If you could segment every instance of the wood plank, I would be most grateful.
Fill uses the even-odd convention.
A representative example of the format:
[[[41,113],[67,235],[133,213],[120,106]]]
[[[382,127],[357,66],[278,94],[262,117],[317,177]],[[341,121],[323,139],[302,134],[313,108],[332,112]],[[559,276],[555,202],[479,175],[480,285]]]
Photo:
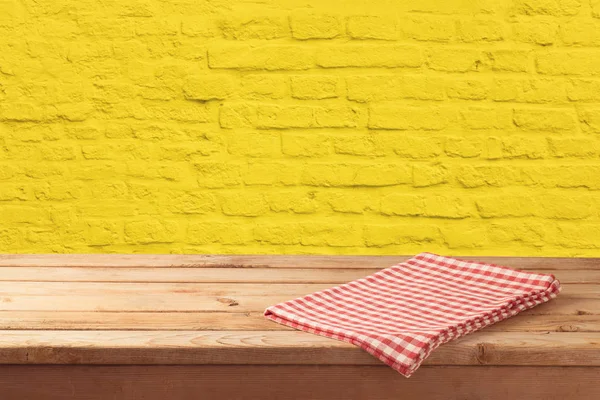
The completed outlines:
[[[67,399],[88,400],[162,400],[166,399],[193,400],[231,399],[242,400],[284,399],[289,400],[330,400],[334,399],[357,400],[422,400],[475,399],[498,400],[513,399],[542,400],[600,399],[599,368],[567,367],[499,367],[489,366],[467,367],[422,367],[408,380],[389,368],[376,366],[232,366],[54,366],[39,365],[35,366],[0,366],[0,397],[4,400],[63,400]]]
[[[0,281],[47,282],[140,282],[205,283],[325,283],[338,284],[355,280],[379,271],[379,269],[306,269],[238,268],[147,268],[137,267],[133,268],[75,267],[0,267]],[[585,271],[564,271],[575,272],[573,278],[579,281],[585,277]],[[600,271],[597,272],[598,283],[600,283]]]
[[[64,331],[6,331],[0,331],[0,364],[214,364],[308,364],[331,365],[381,365],[382,363],[359,348],[347,343],[299,331]],[[426,365],[526,365],[549,366],[600,366],[600,332],[566,332],[556,333],[479,331],[444,345],[434,351],[426,361]]]
[[[246,268],[340,268],[344,269],[353,268],[384,268],[406,260],[411,257],[406,255],[390,256],[354,256],[320,255],[128,255],[106,254],[24,254],[18,255],[6,254],[0,256],[0,266],[51,267],[95,267],[154,267],[158,268],[179,267]],[[501,257],[452,255],[461,259],[493,263],[523,269],[534,270],[545,269],[558,270],[573,269],[580,270],[587,269],[596,270],[600,269],[600,258],[544,257]]]
[[[235,312],[262,311],[268,306],[309,293],[327,288],[331,284],[270,284],[268,288],[261,284],[235,284],[175,283],[97,283],[79,282],[75,284],[68,282],[0,282],[0,310],[95,311],[227,311]]]
[[[19,310],[94,311],[227,311],[235,312],[260,311],[271,305],[331,287],[331,284],[269,284],[268,288],[263,284],[236,283],[232,284],[222,283],[102,283],[80,282],[75,284],[70,282],[0,282],[0,310],[11,311]],[[596,299],[600,300],[600,284],[565,284],[560,297]]]
[[[600,315],[563,315],[559,316],[553,315],[518,315],[485,328],[486,331],[503,332],[600,332]]]
[[[262,312],[239,313],[213,312],[166,313],[156,312],[86,312],[20,311],[12,312],[0,311],[0,330],[162,330],[185,330],[189,331],[220,330],[226,331],[257,330],[279,331],[293,329],[273,322],[264,318]],[[600,332],[600,315],[519,315],[488,327],[485,331],[534,332]]]
[[[159,283],[101,283],[79,282],[75,284],[68,282],[0,282],[0,310],[11,311],[21,310],[72,311],[227,311],[235,312],[260,311],[271,305],[330,287],[330,284],[269,284],[268,289],[262,284]],[[600,284],[565,284],[562,292],[558,297],[595,299],[600,300]]]
[[[376,272],[381,269],[323,269],[315,268],[311,269],[241,268],[204,268],[200,267],[180,268],[148,268],[138,267],[132,268],[124,267],[118,268],[108,267],[57,267],[53,268],[41,267],[0,267],[0,281],[51,282],[160,282],[219,283],[325,283],[338,284],[355,280]],[[554,274],[563,283],[600,283],[600,269],[598,270],[537,270],[538,273]]]
[[[575,297],[571,297],[567,294],[561,293],[558,297],[546,303],[537,306],[531,309],[522,312],[518,315],[600,315],[600,300],[596,299],[590,299]]]
[[[294,330],[264,318],[262,312],[178,312],[174,313],[162,312],[66,312],[44,311],[0,311],[0,330],[185,330],[189,331],[208,330]]]

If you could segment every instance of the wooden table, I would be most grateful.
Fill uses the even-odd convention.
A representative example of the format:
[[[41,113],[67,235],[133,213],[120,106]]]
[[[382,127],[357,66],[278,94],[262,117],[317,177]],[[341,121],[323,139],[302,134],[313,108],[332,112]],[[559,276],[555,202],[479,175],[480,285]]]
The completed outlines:
[[[363,351],[348,344],[286,328],[262,318],[262,311],[269,305],[358,278],[406,259],[402,256],[292,256],[0,255],[0,400],[73,399],[171,399],[377,399],[600,399],[600,259],[520,258],[479,257],[475,259],[556,275],[563,284],[563,292],[554,300],[508,320],[440,347],[410,379],[404,378]]]

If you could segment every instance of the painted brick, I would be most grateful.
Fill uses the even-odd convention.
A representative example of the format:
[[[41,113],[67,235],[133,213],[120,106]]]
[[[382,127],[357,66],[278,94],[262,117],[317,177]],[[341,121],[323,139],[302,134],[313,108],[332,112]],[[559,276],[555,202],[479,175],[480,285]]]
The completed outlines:
[[[558,225],[557,234],[548,241],[567,248],[588,249],[600,249],[600,243],[596,240],[593,239],[595,235],[600,233],[600,225],[592,223],[582,223],[578,221],[573,223],[563,223]]]
[[[546,237],[546,231],[542,224],[528,222],[515,227],[511,223],[500,222],[492,224],[489,228],[489,236],[492,241],[504,243],[525,243],[533,246],[540,247],[544,245]]]
[[[408,129],[439,130],[443,129],[455,118],[453,110],[434,106],[430,106],[425,108],[415,107],[403,107],[394,105],[380,104],[371,106],[369,114],[369,127],[376,129],[397,129],[404,130]]]
[[[392,40],[397,37],[397,21],[395,18],[387,16],[369,15],[361,15],[359,16],[350,16],[347,21],[347,30],[350,37],[354,39],[375,39]]]
[[[533,167],[523,168],[522,173],[526,184],[548,188],[587,188],[592,190],[596,190],[600,189],[600,168],[596,165],[585,165],[563,165],[543,167]]]
[[[198,172],[198,185],[202,187],[214,188],[218,188],[237,185],[241,183],[241,178],[240,176],[241,166],[237,163],[211,162],[207,162],[197,163],[195,166]]]
[[[450,138],[446,140],[444,149],[447,155],[451,157],[458,157],[469,158],[478,157],[482,152],[483,144],[481,139],[475,138],[470,138],[459,137],[455,138]]]
[[[333,76],[298,76],[291,78],[291,89],[292,97],[299,99],[325,99],[338,97],[340,82],[340,78]]]
[[[490,81],[486,79],[453,79],[446,82],[447,94],[449,98],[468,100],[482,100],[487,98],[490,90]]]
[[[453,38],[457,35],[456,29],[457,25],[455,19],[431,15],[417,15],[410,18],[402,19],[400,22],[400,26],[403,36],[420,41],[427,41],[442,42],[447,41]]]
[[[382,198],[381,203],[381,212],[386,215],[413,216],[419,216],[424,214],[425,210],[425,202],[422,196],[403,194],[392,194]]]
[[[432,186],[448,182],[449,177],[449,173],[446,167],[442,165],[438,164],[432,165],[415,165],[413,169],[413,185],[416,187],[423,187]]]
[[[190,0],[171,1],[37,2],[34,8],[15,0],[0,0],[0,253],[113,252],[178,253],[410,254],[429,250],[442,254],[491,255],[599,256],[600,126],[600,1],[573,0],[463,0],[395,2],[390,13],[390,1],[350,2],[286,0],[282,7],[248,2],[211,2],[208,8]]]
[[[597,156],[600,150],[600,142],[591,138],[585,137],[561,138],[550,137],[548,141],[551,154],[556,157],[576,157],[589,158]]]
[[[511,26],[512,30],[512,38],[517,42],[530,43],[545,46],[554,44],[557,40],[559,27],[558,21],[553,18],[547,17],[529,17],[522,19],[520,19]]]
[[[298,157],[317,157],[326,155],[332,153],[332,143],[330,139],[327,135],[315,133],[301,133],[287,132],[282,135],[282,152],[287,155]]]
[[[566,16],[571,16],[579,13],[581,6],[581,0],[516,0],[514,3],[514,11],[519,14],[530,15],[543,15]]]
[[[314,113],[316,108],[309,106],[276,106],[266,105],[260,107],[258,110],[258,121],[257,126],[264,128],[309,128],[317,126],[316,125]]]
[[[288,28],[287,19],[283,16],[255,15],[246,15],[229,15],[224,19],[220,21],[220,25],[223,35],[226,39],[240,40],[259,39],[276,39],[286,36],[288,32]]]
[[[579,75],[596,76],[600,75],[600,64],[596,62],[600,54],[598,50],[582,49],[571,50],[569,49],[557,49],[547,51],[539,54],[536,59],[536,64],[538,72],[542,74],[555,75]]]
[[[219,22],[214,19],[208,18],[204,18],[197,16],[189,17],[182,18],[181,29],[182,34],[189,36],[196,37],[201,37],[210,38],[222,36],[220,31]]]
[[[362,227],[352,224],[347,224],[315,223],[303,223],[300,234],[301,239],[300,243],[305,246],[311,246],[353,247],[363,245],[363,238]]]
[[[195,191],[169,191],[166,196],[168,200],[169,208],[173,213],[188,214],[205,214],[216,209],[215,199],[213,194],[202,191],[195,190]]]
[[[600,108],[582,108],[578,110],[580,125],[582,131],[587,132],[596,133],[600,133]]]
[[[491,42],[503,40],[505,35],[505,29],[502,22],[492,18],[487,19],[479,18],[472,19],[462,19],[458,21],[458,35],[459,39],[465,42]]]
[[[292,36],[297,39],[330,39],[340,35],[341,27],[341,21],[336,15],[317,14],[306,12],[294,12],[290,17]]]
[[[384,164],[372,165],[350,164],[332,164],[314,163],[306,165],[302,172],[301,183],[308,186],[342,187],[349,186],[389,186],[408,183],[412,180],[410,170],[406,164]]]
[[[566,86],[568,99],[572,101],[596,101],[600,100],[600,80],[586,79],[582,79],[574,78],[569,81]]]
[[[563,80],[553,79],[526,79],[504,78],[497,78],[494,82],[491,95],[491,98],[496,101],[522,102],[525,103],[558,103],[567,102],[566,89],[566,85]]]
[[[516,167],[497,165],[464,165],[456,168],[453,173],[459,184],[466,188],[489,187],[502,187],[521,183],[520,174],[520,170]]]
[[[489,55],[483,51],[461,48],[439,47],[430,52],[428,62],[430,68],[440,71],[453,72],[458,72],[479,71],[488,68],[491,64],[491,60]]]
[[[269,209],[268,203],[262,194],[258,193],[245,192],[233,192],[222,196],[220,202],[222,206],[223,215],[237,216],[255,217],[266,213]],[[243,202],[239,200],[243,198]]]
[[[245,171],[244,178],[244,183],[247,185],[271,185],[275,186],[284,185],[297,185],[299,184],[302,171],[301,167],[295,164],[279,162],[271,162],[266,161],[262,162],[249,162]]]
[[[252,132],[234,131],[229,137],[227,141],[227,149],[230,154],[252,157],[276,157],[280,154],[281,146],[281,138],[279,132]]]
[[[172,243],[176,241],[180,227],[176,222],[153,219],[145,219],[143,220],[133,221],[125,223],[125,239],[127,242],[139,244],[166,243]]]
[[[532,137],[510,136],[511,137],[502,138],[502,157],[507,158],[516,158],[539,159],[545,158],[548,153],[547,141],[543,138],[537,137]]]
[[[488,129],[506,129],[512,125],[512,111],[513,110],[495,107],[473,106],[474,107],[462,108],[459,112],[459,122],[466,128],[475,130]]]
[[[361,214],[368,210],[373,210],[378,211],[377,204],[373,204],[371,196],[367,193],[361,193],[359,196],[348,191],[346,192],[341,192],[333,193],[327,196],[327,201],[332,210],[336,212],[343,213]]]
[[[427,217],[457,219],[467,218],[470,214],[469,203],[462,195],[461,197],[446,195],[429,195],[424,200],[424,215]]]
[[[511,194],[510,196],[495,195],[478,198],[475,202],[478,211],[481,217],[485,218],[502,217],[522,217],[535,215],[537,206],[531,197],[527,196]]]
[[[186,241],[188,243],[202,245],[215,243],[229,245],[239,245],[251,242],[253,238],[252,227],[242,225],[235,228],[237,229],[231,229],[231,222],[207,221],[198,222],[194,221],[189,223],[187,230]]]
[[[350,134],[346,133],[342,136],[338,136],[333,139],[333,143],[334,151],[338,154],[343,154],[361,156],[385,156],[385,150],[376,136],[368,134]]]
[[[576,125],[576,119],[574,113],[569,109],[514,109],[513,120],[516,126],[524,130],[562,131],[567,131],[575,129]]]
[[[522,72],[527,72],[530,65],[530,61],[531,51],[499,49],[501,50],[495,50],[488,53],[492,63],[492,69],[495,71]]]
[[[319,204],[316,199],[315,192],[311,191],[295,191],[286,190],[282,191],[274,191],[266,194],[266,199],[271,211],[276,212],[281,212],[303,214],[311,214],[316,212],[319,208]]]
[[[447,227],[442,228],[442,235],[444,240],[448,247],[452,249],[457,248],[469,249],[474,248],[483,248],[487,246],[489,240],[487,231],[485,227],[476,225],[456,224],[456,228],[454,229]]]
[[[391,150],[398,156],[415,159],[433,159],[442,154],[443,150],[443,139],[426,135],[419,135],[413,132],[400,133],[396,132],[378,132],[377,141],[381,143],[379,147]]]
[[[226,75],[199,75],[201,76],[189,77],[183,88],[184,95],[186,99],[195,100],[215,100],[224,99],[233,95],[235,82],[230,76]]]
[[[401,225],[395,224],[393,225],[388,224],[384,225],[367,225],[365,228],[365,237],[366,245],[370,247],[380,247],[392,245],[399,245],[415,243],[436,243],[440,241],[441,234],[439,228],[435,225],[428,225],[420,224],[417,226],[406,224]]]
[[[254,100],[271,99],[282,99],[286,94],[287,86],[285,77],[279,76],[273,76],[266,74],[251,74],[243,77],[241,83],[240,93],[243,97]]]
[[[347,87],[348,99],[360,102],[366,102],[384,100],[410,99],[429,100],[443,100],[445,97],[445,79],[421,75],[407,75],[403,76],[387,75],[380,76],[357,76],[347,78]]]
[[[276,70],[301,70],[310,68],[313,63],[311,52],[303,48],[291,45],[266,45],[258,47],[252,47],[246,44],[228,44],[230,43],[217,46],[212,46],[208,51],[209,68],[224,69]]]
[[[366,119],[362,117],[363,113],[358,107],[339,106],[333,107],[317,107],[314,111],[316,127],[327,128],[354,128],[358,126],[361,120]]]
[[[228,103],[220,107],[219,118],[220,126],[223,128],[229,129],[255,126],[258,119],[257,109],[254,104],[244,103]]]
[[[316,62],[318,66],[326,68],[345,67],[419,67],[423,62],[422,50],[415,46],[401,45],[361,45],[347,44],[320,48],[316,54]]]

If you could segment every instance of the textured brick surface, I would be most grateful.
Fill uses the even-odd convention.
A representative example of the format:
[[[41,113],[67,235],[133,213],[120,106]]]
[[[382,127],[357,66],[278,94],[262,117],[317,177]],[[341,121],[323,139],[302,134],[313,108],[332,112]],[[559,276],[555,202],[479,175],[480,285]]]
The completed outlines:
[[[600,2],[583,0],[410,0],[406,1],[268,0],[262,2],[197,0],[67,1],[2,0],[0,10],[0,252],[69,252],[411,254],[425,250],[451,254],[600,256]]]

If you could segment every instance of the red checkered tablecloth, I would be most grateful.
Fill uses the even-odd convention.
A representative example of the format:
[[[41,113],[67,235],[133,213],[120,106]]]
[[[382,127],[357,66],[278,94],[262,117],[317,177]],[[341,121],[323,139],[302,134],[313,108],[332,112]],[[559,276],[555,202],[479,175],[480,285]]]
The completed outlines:
[[[556,297],[560,290],[560,283],[554,276],[521,271],[497,265],[467,261],[426,253],[422,253],[406,261],[357,280],[272,306],[265,310],[266,318],[284,325],[308,332],[348,342],[360,347],[405,376],[411,376],[432,351],[442,344],[510,317]]]

